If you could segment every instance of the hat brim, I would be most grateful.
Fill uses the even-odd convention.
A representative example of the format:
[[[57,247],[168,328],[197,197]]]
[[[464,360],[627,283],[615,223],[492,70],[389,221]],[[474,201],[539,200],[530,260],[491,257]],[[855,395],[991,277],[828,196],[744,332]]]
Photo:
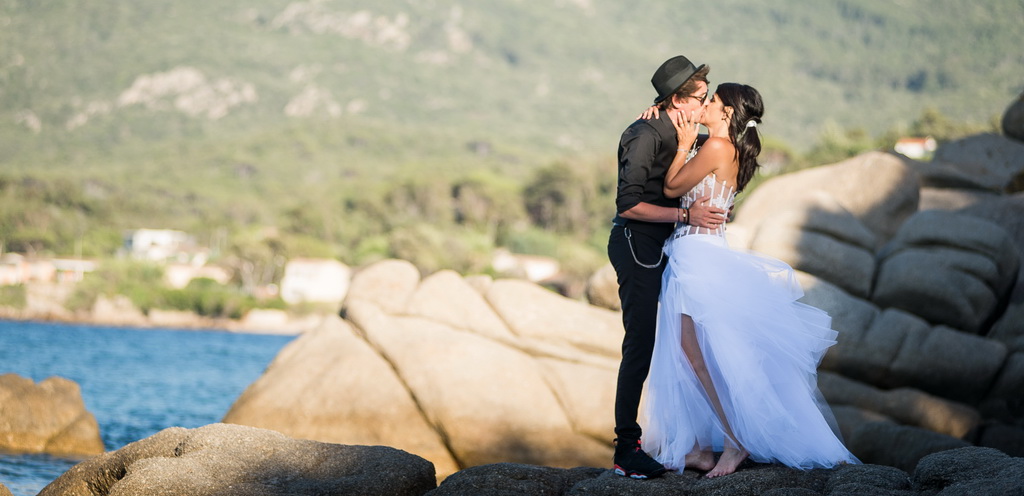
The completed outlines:
[[[700,66],[696,67],[696,69],[678,84],[673,86],[675,87],[672,90],[663,95],[656,97],[653,103],[658,104],[677,92],[680,88],[684,85],[706,66],[706,64],[701,64]]]

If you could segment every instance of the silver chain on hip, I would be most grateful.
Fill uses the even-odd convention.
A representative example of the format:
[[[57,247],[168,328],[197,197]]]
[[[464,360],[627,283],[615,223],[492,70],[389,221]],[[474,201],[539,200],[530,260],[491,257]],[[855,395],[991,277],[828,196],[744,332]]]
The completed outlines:
[[[628,245],[634,260],[636,264],[640,265],[642,267],[650,269],[658,268],[661,264],[664,258],[664,249],[660,253],[659,260],[653,265],[649,264],[645,264],[639,261],[635,252],[632,241],[632,235],[630,231],[627,227],[623,226],[624,234],[627,240],[627,245]]]

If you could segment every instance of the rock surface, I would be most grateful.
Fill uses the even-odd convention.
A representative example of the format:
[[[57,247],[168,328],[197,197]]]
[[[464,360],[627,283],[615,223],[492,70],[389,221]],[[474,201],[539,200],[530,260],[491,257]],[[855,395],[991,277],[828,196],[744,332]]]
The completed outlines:
[[[822,192],[831,197],[875,234],[877,243],[884,243],[896,232],[903,221],[918,210],[920,187],[919,179],[913,168],[904,160],[894,155],[880,152],[869,152],[836,164],[812,168],[769,179],[752,191],[736,212],[736,223],[755,227],[781,209],[803,208],[818,201]]]
[[[30,379],[9,373],[0,375],[0,450],[25,453],[48,453],[58,455],[90,455],[102,453],[104,449],[95,417],[86,410],[79,387],[75,382],[59,377],[50,377],[36,384]]]
[[[414,455],[384,446],[354,446],[293,439],[272,431],[228,424],[213,424],[194,429],[170,428],[117,450],[81,462],[41,490],[40,496],[228,495],[237,496],[331,495],[460,496],[557,496],[686,495],[705,496],[762,495],[839,495],[861,494],[901,496],[947,494],[1020,494],[1024,489],[1024,458],[1012,457],[991,448],[966,447],[927,454],[907,470],[875,464],[857,464],[805,471],[747,461],[732,475],[709,480],[696,471],[671,472],[660,478],[642,481],[617,476],[610,469],[588,467],[560,468],[518,463],[481,464],[455,473],[436,485],[432,464]]]
[[[428,461],[399,450],[383,446],[351,446],[293,439],[272,431],[227,424],[213,424],[195,429],[170,428],[117,450],[94,457],[73,467],[42,490],[40,496],[228,495],[239,496],[263,496],[311,494],[406,495],[421,495],[436,487],[434,469]]]
[[[1020,190],[1013,187],[1021,174],[1024,173],[1024,143],[997,134],[979,134],[940,145],[934,154],[933,162],[949,164],[974,178],[978,183],[993,191],[1012,193]]]
[[[1010,104],[1004,113],[1001,123],[1003,134],[1020,142],[1024,142],[1024,92],[1019,97]]]
[[[406,450],[432,461],[441,479],[467,466],[506,461],[564,467],[583,465],[604,466],[611,457],[611,410],[622,330],[619,313],[576,302],[528,282],[513,280],[482,281],[465,279],[451,271],[440,271],[421,280],[409,262],[388,259],[356,273],[343,311],[345,319],[331,319],[318,329],[300,336],[281,352],[259,380],[252,384],[225,415],[224,421],[276,430],[295,437],[353,444],[383,444]]]
[[[585,468],[563,469],[516,464],[493,464],[466,469],[446,479],[428,496],[442,496],[470,494],[484,496],[544,495],[633,496],[685,495],[704,496],[768,495],[881,495],[898,496],[944,494],[1018,494],[1024,490],[1024,479],[1021,475],[1024,459],[1010,457],[996,450],[972,447],[941,452],[924,457],[911,473],[896,468],[878,465],[847,465],[829,470],[800,471],[776,465],[744,464],[735,474],[713,479],[706,479],[696,472],[670,473],[658,479],[639,481],[616,476],[609,470]]]
[[[384,444],[417,454],[432,461],[440,474],[452,473],[458,468],[439,433],[427,422],[412,396],[396,375],[390,363],[358,335],[348,322],[335,317],[290,343],[282,350],[260,378],[247,388],[224,417],[223,422],[272,429],[292,437],[335,443],[376,445]]]

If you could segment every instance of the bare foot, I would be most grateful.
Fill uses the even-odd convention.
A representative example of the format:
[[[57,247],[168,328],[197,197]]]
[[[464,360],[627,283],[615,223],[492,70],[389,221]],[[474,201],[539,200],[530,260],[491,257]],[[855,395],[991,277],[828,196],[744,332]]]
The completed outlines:
[[[726,448],[717,464],[705,477],[712,478],[730,474],[735,472],[736,468],[746,459],[749,454],[745,449]]]
[[[712,469],[715,465],[713,452],[709,451],[704,451],[695,449],[695,450],[685,456],[685,468],[690,469],[695,469],[701,471],[707,471]]]

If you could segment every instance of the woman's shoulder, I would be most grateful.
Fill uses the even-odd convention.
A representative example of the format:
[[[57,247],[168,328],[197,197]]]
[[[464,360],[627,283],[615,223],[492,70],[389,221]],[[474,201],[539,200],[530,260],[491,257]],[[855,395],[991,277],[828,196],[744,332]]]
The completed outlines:
[[[703,150],[707,150],[708,152],[731,153],[736,149],[729,139],[721,137],[709,137],[704,143],[701,148]]]

